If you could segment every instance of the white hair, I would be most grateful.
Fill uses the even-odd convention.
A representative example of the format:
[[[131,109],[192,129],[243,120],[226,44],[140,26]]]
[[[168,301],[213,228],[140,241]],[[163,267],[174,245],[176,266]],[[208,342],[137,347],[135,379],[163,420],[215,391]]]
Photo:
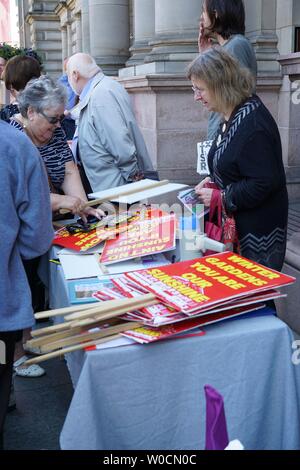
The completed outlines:
[[[42,112],[46,109],[50,108],[54,109],[66,104],[67,98],[67,93],[65,87],[47,76],[42,76],[36,79],[33,79],[28,82],[25,88],[18,96],[18,105],[21,115],[26,118],[29,107],[31,107],[38,112]]]
[[[89,79],[96,75],[101,69],[96,63],[93,57],[88,54],[84,53],[77,53],[70,57],[67,63],[67,73],[73,73],[73,71],[77,71],[81,77]]]

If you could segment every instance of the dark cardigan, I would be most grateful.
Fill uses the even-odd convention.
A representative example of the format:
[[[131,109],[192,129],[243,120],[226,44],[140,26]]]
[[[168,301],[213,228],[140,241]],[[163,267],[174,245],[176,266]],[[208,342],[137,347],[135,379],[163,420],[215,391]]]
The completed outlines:
[[[215,140],[208,156],[208,161],[212,179],[224,193],[225,209],[235,217],[241,255],[274,269],[281,270],[285,255],[288,206],[288,200],[284,167],[282,160],[282,152],[280,136],[276,123],[270,113],[257,96],[253,96],[234,111],[226,132],[218,146]]]

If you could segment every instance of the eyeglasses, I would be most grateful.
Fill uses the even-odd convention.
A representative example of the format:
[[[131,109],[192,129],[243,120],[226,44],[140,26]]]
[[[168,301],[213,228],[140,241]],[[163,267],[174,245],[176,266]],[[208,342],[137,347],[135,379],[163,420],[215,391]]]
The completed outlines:
[[[192,89],[193,93],[198,95],[202,94],[203,90],[202,90],[195,86],[192,86]]]
[[[40,114],[51,124],[57,124],[58,122],[62,122],[65,117],[65,115],[63,114],[57,117],[58,116],[50,116],[46,115],[43,111],[40,111],[39,114]]]

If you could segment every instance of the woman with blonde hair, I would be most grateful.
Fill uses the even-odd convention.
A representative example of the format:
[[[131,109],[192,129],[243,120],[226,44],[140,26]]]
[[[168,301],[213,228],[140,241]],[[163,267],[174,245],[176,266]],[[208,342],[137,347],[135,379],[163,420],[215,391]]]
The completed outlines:
[[[249,71],[241,68],[237,61],[220,47],[216,47],[207,50],[193,61],[188,70],[188,77],[199,94],[203,104],[208,110],[220,113],[224,117],[208,156],[210,175],[195,188],[200,200],[205,206],[209,207],[214,189],[207,187],[214,183],[218,196],[222,201],[224,213],[228,216],[234,216],[238,241],[238,250],[243,256],[280,271],[282,267],[285,254],[288,202],[284,166],[283,167],[281,142],[278,128],[272,116],[257,95],[253,94],[253,77]]]

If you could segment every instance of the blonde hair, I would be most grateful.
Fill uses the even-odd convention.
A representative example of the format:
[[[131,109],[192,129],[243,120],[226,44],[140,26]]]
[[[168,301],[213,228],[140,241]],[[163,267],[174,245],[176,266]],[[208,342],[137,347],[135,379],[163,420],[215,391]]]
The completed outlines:
[[[196,79],[204,81],[209,90],[214,96],[216,103],[217,111],[222,112],[230,107],[234,108],[253,94],[255,87],[255,81],[253,76],[249,70],[240,66],[236,59],[226,52],[223,48],[217,46],[211,48],[198,56],[188,67],[187,76],[190,79]]]

